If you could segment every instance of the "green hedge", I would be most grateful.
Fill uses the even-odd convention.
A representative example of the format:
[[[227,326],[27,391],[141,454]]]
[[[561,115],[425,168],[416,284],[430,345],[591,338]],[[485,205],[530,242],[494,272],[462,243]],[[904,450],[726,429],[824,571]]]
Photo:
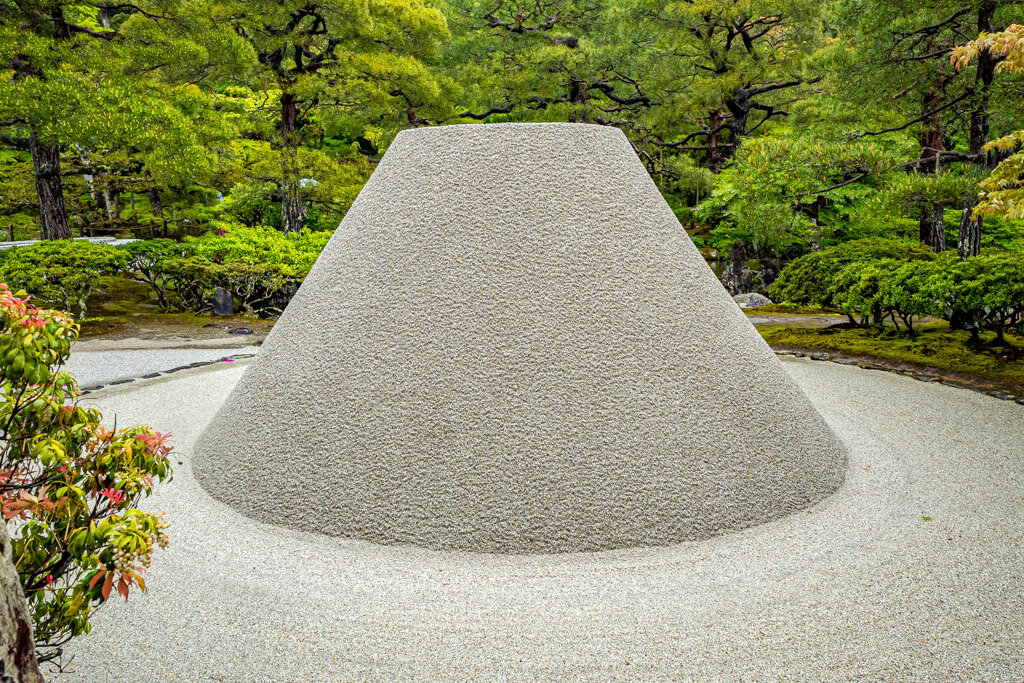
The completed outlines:
[[[152,289],[163,310],[210,311],[215,287],[223,287],[229,291],[243,312],[263,316],[279,313],[288,303],[330,237],[332,233],[305,231],[287,235],[271,228],[219,224],[217,232],[179,242],[167,239],[144,240],[118,246],[66,240],[48,242],[0,251],[0,279],[60,308],[76,311],[80,319],[85,317],[91,291],[102,275],[119,274],[146,284]]]
[[[88,299],[101,276],[120,272],[127,264],[127,256],[113,247],[81,241],[60,240],[39,242],[29,246],[0,250],[0,280],[7,283],[14,290],[23,289],[47,304],[76,314],[78,320],[86,317]]]
[[[934,254],[921,245],[878,240],[859,240],[801,257],[785,268],[771,288],[770,295],[777,302],[840,308],[856,325],[880,324],[888,318],[899,328],[899,320],[912,333],[914,321],[924,316],[935,316],[957,321],[976,335],[979,329],[993,330],[1001,340],[1005,330],[1015,329],[1020,331],[1024,322],[1024,254],[1013,252],[995,252],[961,261],[955,253]]]

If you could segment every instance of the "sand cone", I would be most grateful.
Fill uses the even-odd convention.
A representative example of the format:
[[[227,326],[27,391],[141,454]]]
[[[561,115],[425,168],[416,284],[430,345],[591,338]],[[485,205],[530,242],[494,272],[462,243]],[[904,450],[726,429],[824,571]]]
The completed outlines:
[[[400,133],[247,371],[196,445],[196,477],[213,496],[255,519],[299,529],[378,542],[496,553],[550,553],[658,545],[704,538],[766,521],[807,507],[835,491],[845,477],[845,450],[705,264],[620,131],[615,128],[572,124],[504,124],[423,128]]]

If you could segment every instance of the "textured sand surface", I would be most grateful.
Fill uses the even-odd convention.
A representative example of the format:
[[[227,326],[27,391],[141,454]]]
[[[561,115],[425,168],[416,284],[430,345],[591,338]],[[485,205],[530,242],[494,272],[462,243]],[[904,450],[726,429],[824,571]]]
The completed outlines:
[[[334,535],[435,548],[510,553],[588,551],[704,538],[804,509],[838,488],[846,466],[842,447],[714,276],[659,193],[621,132],[611,127],[559,124],[428,127],[399,134],[240,383],[198,445],[197,477],[212,495],[258,520]]]
[[[838,492],[811,509],[742,531],[668,547],[581,554],[504,556],[432,551],[306,534],[252,521],[211,498],[194,482],[190,453],[195,436],[240,377],[242,362],[104,390],[93,400],[120,424],[142,420],[176,434],[179,464],[172,484],[160,487],[150,507],[167,512],[173,544],[156,555],[147,579],[151,591],[126,603],[114,600],[95,615],[93,632],[71,646],[76,671],[56,680],[131,682],[161,681],[542,680],[955,680],[1020,681],[1024,657],[1024,407],[980,394],[830,363],[789,360],[782,363],[840,436],[851,445],[848,477]]]

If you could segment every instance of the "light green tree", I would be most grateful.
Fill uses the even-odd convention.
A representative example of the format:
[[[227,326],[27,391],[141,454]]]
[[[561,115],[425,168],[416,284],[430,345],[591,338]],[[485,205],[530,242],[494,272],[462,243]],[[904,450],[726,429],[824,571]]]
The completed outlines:
[[[344,0],[218,0],[207,5],[218,23],[228,26],[250,46],[257,63],[247,82],[252,91],[246,96],[247,136],[261,142],[262,168],[270,172],[256,181],[273,183],[279,190],[282,231],[300,231],[309,217],[305,199],[322,182],[318,167],[329,167],[333,159],[321,149],[325,138],[341,134],[350,136],[370,151],[383,147],[398,128],[425,123],[431,108],[441,106],[444,89],[422,59],[434,58],[439,43],[449,36],[442,12],[423,0],[375,0],[356,2]]]
[[[0,62],[10,66],[10,76],[0,86],[0,138],[6,145],[31,152],[42,238],[50,239],[71,237],[64,193],[62,155],[123,148],[141,156],[153,177],[190,177],[209,164],[210,150],[203,123],[210,105],[207,93],[196,85],[228,76],[252,59],[243,40],[211,21],[203,3],[186,0],[142,0],[134,3],[21,0],[0,3]]]

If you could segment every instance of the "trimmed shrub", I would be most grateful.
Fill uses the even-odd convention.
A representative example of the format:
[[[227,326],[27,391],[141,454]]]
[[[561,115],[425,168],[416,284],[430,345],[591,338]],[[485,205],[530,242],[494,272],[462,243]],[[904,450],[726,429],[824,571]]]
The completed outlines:
[[[824,307],[832,307],[836,305],[832,297],[837,290],[834,286],[835,279],[844,268],[853,263],[889,259],[902,262],[914,260],[932,260],[936,255],[923,244],[877,239],[864,239],[850,242],[799,257],[788,265],[770,287],[769,295],[775,302],[785,302],[798,305],[818,305]]]
[[[88,299],[101,276],[117,273],[123,269],[127,261],[127,255],[116,248],[84,241],[57,240],[40,242],[26,247],[12,248],[0,264],[0,279],[17,288],[23,289],[40,299],[68,311],[77,311],[77,320],[85,319]]]
[[[156,546],[166,545],[165,524],[160,516],[138,509],[139,502],[151,493],[156,483],[171,478],[168,437],[141,426],[107,429],[98,410],[77,405],[79,393],[73,377],[62,369],[80,329],[66,313],[32,307],[21,293],[12,295],[6,285],[0,283],[0,374],[4,383],[0,398],[0,419],[6,427],[0,447],[0,508],[10,529],[12,556],[34,623],[34,634],[40,662],[59,658],[64,643],[91,630],[90,616],[115,593],[126,599],[134,589],[146,590],[143,575]]]

